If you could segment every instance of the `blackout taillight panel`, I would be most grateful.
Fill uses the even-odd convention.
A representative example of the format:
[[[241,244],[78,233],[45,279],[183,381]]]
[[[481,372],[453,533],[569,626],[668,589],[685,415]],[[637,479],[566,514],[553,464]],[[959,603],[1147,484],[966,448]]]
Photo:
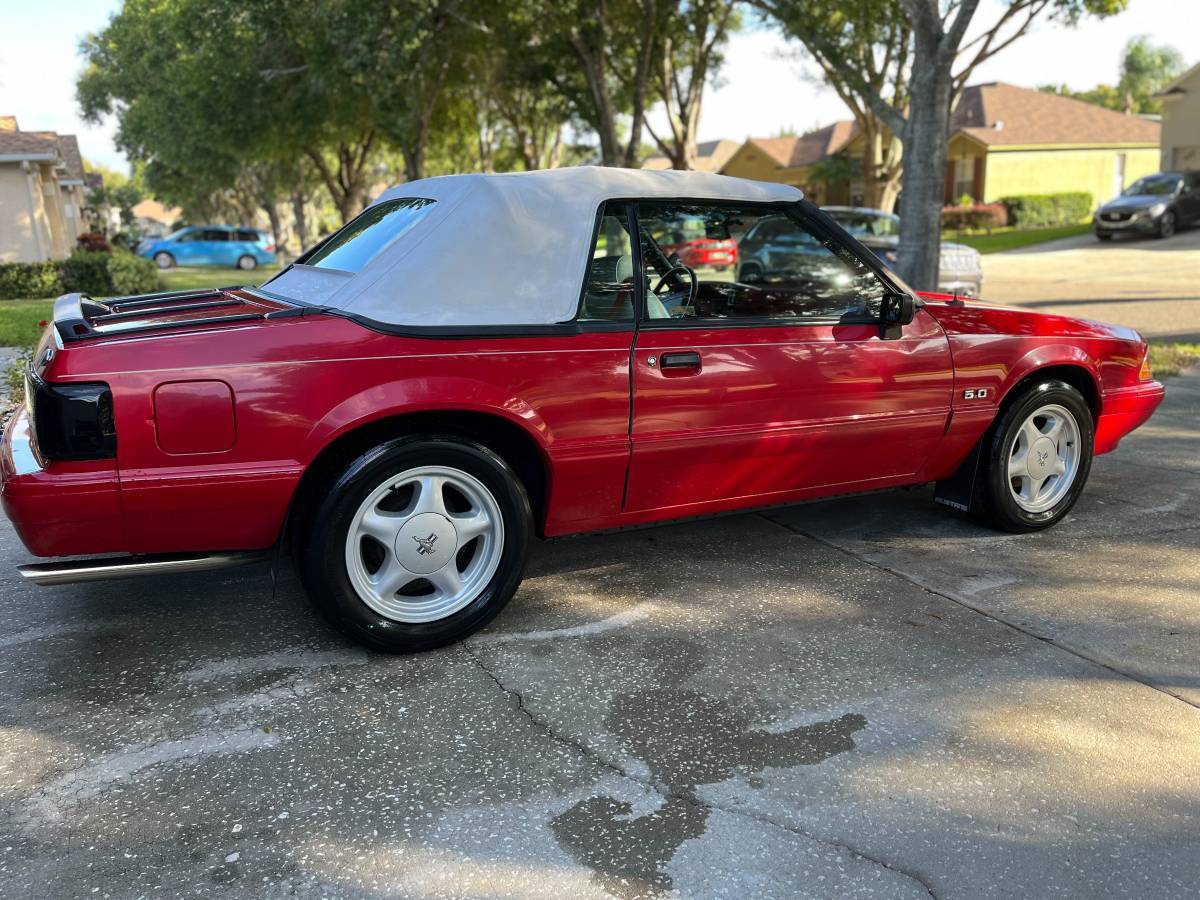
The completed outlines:
[[[26,379],[27,402],[32,422],[32,429],[38,454],[45,461],[58,461],[107,459],[116,457],[117,441],[114,422],[112,394],[108,384],[102,382],[74,383],[48,383],[30,369]]]

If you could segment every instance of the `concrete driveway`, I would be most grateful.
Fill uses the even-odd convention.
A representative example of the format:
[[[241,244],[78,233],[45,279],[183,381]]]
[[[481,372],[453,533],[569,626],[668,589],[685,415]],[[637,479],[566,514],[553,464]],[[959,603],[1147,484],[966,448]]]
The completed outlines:
[[[1023,536],[997,535],[932,505],[929,491],[900,492],[661,529],[562,541],[539,548],[523,589],[495,626],[463,645],[412,658],[373,657],[345,643],[313,615],[289,575],[274,589],[265,570],[36,590],[0,574],[0,896],[13,897],[801,897],[1195,897],[1200,861],[1200,372],[1174,380],[1158,417],[1097,465],[1077,512],[1052,532]],[[0,572],[25,558],[10,528],[0,527]]]
[[[1200,341],[1200,226],[1166,239],[1120,237],[1102,244],[1089,234],[984,257],[984,298],[992,302],[1029,306],[1044,311],[1129,325],[1138,329],[1145,337],[1168,341]]]

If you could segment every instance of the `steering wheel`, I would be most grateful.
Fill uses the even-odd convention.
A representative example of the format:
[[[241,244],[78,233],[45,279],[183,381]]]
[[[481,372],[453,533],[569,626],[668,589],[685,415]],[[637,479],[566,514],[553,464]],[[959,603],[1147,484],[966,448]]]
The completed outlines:
[[[662,289],[672,275],[686,272],[691,278],[694,285],[695,281],[695,274],[692,269],[681,263],[677,263],[672,265],[670,269],[662,275],[659,282],[652,288],[652,292],[657,295],[660,294]]]

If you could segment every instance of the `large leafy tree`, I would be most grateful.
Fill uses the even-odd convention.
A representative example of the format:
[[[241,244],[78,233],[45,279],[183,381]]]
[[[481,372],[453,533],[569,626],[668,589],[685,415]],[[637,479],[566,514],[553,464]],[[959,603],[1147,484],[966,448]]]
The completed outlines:
[[[662,103],[668,129],[661,134],[655,132],[647,121],[647,130],[675,169],[695,169],[697,140],[704,90],[723,62],[723,50],[729,34],[739,27],[738,3],[733,0],[678,0],[670,10],[660,52],[655,55],[659,64],[653,80],[656,99]]]
[[[1183,56],[1174,47],[1153,45],[1145,35],[1132,38],[1126,45],[1122,55],[1118,85],[1101,84],[1089,90],[1075,91],[1064,85],[1043,85],[1038,90],[1083,101],[1128,114],[1153,114],[1161,111],[1161,104],[1153,98],[1185,69]]]
[[[907,15],[899,0],[849,0],[839,3],[808,2],[801,0],[755,0],[758,8],[777,20],[786,35],[800,42],[819,70],[822,79],[850,109],[860,135],[863,150],[857,170],[864,184],[864,204],[891,211],[900,190],[902,147],[900,137],[890,130],[875,110],[870,96],[882,97],[893,108],[906,109],[911,42],[911,34]]]
[[[1122,60],[1120,78],[1117,89],[1121,97],[1121,110],[1126,113],[1154,113],[1160,111],[1160,104],[1152,98],[1185,70],[1185,64],[1182,54],[1171,46],[1154,46],[1146,35],[1133,37],[1125,47]]]
[[[1124,10],[1129,0],[1005,0],[989,20],[979,15],[980,0],[883,0],[869,5],[873,11],[904,15],[909,30],[904,91],[882,89],[872,76],[880,69],[855,48],[878,47],[869,34],[856,35],[842,44],[830,43],[847,84],[903,146],[899,268],[903,277],[919,289],[936,287],[938,273],[940,218],[950,116],[967,82],[977,67],[1024,36],[1036,22],[1049,18],[1072,24],[1085,15],[1107,16]],[[845,5],[845,0],[777,0],[772,11],[784,22],[787,15],[799,15],[806,6],[832,16]],[[850,18],[843,27],[852,32],[872,25],[866,19]]]

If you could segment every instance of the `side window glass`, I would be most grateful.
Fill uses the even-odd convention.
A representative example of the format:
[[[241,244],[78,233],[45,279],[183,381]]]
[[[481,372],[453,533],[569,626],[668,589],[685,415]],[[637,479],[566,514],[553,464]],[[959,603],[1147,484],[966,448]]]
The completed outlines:
[[[653,296],[647,298],[648,317],[700,320],[761,319],[787,321],[799,324],[809,321],[863,322],[878,317],[885,286],[870,269],[841,244],[812,229],[789,211],[769,207],[648,202],[638,205],[642,257]]]
[[[630,322],[635,316],[633,252],[624,206],[610,203],[604,210],[588,263],[580,321]]]

